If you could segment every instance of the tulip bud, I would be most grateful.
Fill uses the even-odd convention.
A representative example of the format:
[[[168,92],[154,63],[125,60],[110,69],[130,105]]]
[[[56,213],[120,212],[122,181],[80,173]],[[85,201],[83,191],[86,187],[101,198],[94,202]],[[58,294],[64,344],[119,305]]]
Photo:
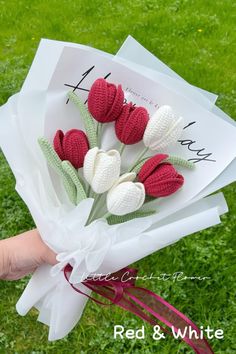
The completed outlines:
[[[115,129],[117,137],[122,143],[128,145],[137,143],[142,140],[145,129],[147,125],[149,119],[147,110],[143,107],[135,107],[131,103],[124,105],[122,111],[120,115],[117,119],[115,123]]]
[[[120,114],[123,106],[124,97],[124,93],[120,84],[116,87],[113,83],[109,83],[104,79],[100,78],[95,81],[92,86],[89,93],[88,98],[88,109],[91,114],[98,122],[105,123],[115,121]]]
[[[83,166],[84,158],[86,154],[89,149],[89,145],[87,137],[85,133],[82,130],[72,129],[65,134],[60,130],[57,131],[53,141],[54,148],[56,152],[62,161],[67,160],[77,169]]]
[[[183,117],[177,117],[170,106],[164,105],[159,108],[149,120],[146,129],[144,133],[143,141],[145,146],[152,150],[162,150],[166,148],[174,143],[176,143],[182,132],[183,128]]]
[[[158,154],[147,160],[142,167],[138,175],[138,180],[144,184],[145,190],[147,195],[155,197],[163,197],[168,196],[176,192],[180,188],[181,188],[184,182],[183,176],[179,174],[171,164],[162,162],[164,160],[168,157],[168,155]]]
[[[83,170],[84,176],[87,181],[91,186],[94,192],[100,194],[105,192],[111,188],[115,182],[119,178],[120,172],[121,160],[119,152],[116,150],[111,150],[107,152],[100,150],[96,147],[89,150],[85,157]]]
[[[145,192],[144,185],[138,182],[134,183],[133,181],[137,175],[134,173],[127,173],[122,175],[119,179],[109,191],[107,195],[107,208],[109,212],[114,215],[124,215],[135,211],[139,209],[143,205],[145,198]]]

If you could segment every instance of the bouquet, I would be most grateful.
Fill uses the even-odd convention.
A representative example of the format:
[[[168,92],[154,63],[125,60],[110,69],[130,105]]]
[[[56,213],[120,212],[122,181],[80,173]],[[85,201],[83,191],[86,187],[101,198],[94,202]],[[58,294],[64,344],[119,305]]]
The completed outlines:
[[[236,131],[234,121],[215,106],[215,95],[192,86],[179,77],[129,36],[116,56],[81,45],[45,40],[41,41],[32,66],[20,92],[10,98],[0,111],[0,144],[16,178],[16,190],[25,202],[45,243],[58,254],[58,263],[53,267],[45,265],[36,270],[17,304],[18,314],[25,315],[33,306],[39,310],[38,320],[49,326],[49,340],[61,339],[70,332],[80,319],[88,298],[98,301],[91,296],[92,290],[126,310],[130,311],[154,325],[160,320],[169,328],[172,324],[176,331],[187,323],[198,330],[192,322],[157,295],[146,289],[136,287],[133,281],[122,282],[123,273],[137,274],[128,265],[192,233],[220,223],[219,216],[228,210],[222,193],[208,196],[236,179]],[[191,340],[187,336],[183,339],[198,353],[212,352],[205,339]]]

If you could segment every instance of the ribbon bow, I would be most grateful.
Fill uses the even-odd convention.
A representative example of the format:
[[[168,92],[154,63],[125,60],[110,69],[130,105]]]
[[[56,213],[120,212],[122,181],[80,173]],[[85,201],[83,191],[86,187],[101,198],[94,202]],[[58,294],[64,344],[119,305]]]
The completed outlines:
[[[136,269],[127,267],[115,273],[108,275],[103,275],[98,277],[85,279],[82,283],[84,285],[88,288],[106,299],[111,300],[109,304],[102,302],[86,294],[80,290],[73,284],[69,282],[69,276],[73,269],[69,264],[64,269],[64,276],[74,290],[86,296],[95,302],[101,305],[116,305],[134,314],[154,326],[158,324],[161,329],[165,332],[171,334],[174,332],[177,333],[180,331],[183,333],[186,326],[196,331],[197,336],[192,338],[189,335],[189,331],[185,331],[186,333],[182,339],[198,354],[214,354],[209,344],[204,337],[202,337],[200,330],[192,321],[170,304],[158,295],[147,289],[135,286],[135,281],[138,272]],[[161,326],[157,321],[158,319],[173,331],[171,332]]]

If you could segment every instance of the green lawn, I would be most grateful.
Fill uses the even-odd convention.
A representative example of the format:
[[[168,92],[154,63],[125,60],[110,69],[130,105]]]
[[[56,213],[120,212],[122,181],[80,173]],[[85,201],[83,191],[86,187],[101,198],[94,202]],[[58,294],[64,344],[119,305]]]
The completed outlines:
[[[114,54],[128,34],[132,35],[145,46],[191,83],[213,92],[219,95],[218,105],[231,116],[236,116],[235,86],[235,23],[236,4],[231,0],[164,0],[109,1],[53,0],[0,0],[0,105],[20,89],[31,63],[41,37],[88,44]],[[198,275],[210,277],[208,281],[144,281],[143,285],[161,295],[199,325],[221,328],[225,331],[225,340],[212,340],[211,343],[216,353],[232,353],[236,350],[234,334],[235,330],[235,302],[233,286],[235,267],[233,257],[233,249],[235,245],[236,208],[235,197],[235,186],[232,185],[224,189],[230,211],[222,219],[222,224],[189,237],[176,244],[148,257],[138,263],[140,275],[148,274],[152,271],[156,274],[182,271],[187,275]],[[138,328],[142,321],[116,308],[102,308],[91,302],[87,306],[82,319],[76,328],[65,339],[52,343],[47,342],[47,328],[36,322],[37,313],[33,310],[25,319],[18,316],[15,310],[15,304],[26,284],[27,279],[15,282],[0,282],[0,353],[151,353],[169,354],[176,353],[192,353],[186,345],[171,338],[156,342],[151,338],[152,328],[146,325],[146,340],[113,340],[113,324],[122,324],[128,328]],[[0,155],[0,238],[16,234],[33,227],[33,222],[27,209],[14,190],[14,179],[4,157]]]

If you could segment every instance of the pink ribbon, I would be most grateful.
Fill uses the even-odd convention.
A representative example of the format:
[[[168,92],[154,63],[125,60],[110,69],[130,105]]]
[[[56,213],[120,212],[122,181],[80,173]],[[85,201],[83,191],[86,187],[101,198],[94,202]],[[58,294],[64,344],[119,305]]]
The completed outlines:
[[[66,279],[74,290],[86,296],[100,305],[109,305],[114,304],[134,314],[154,326],[158,324],[163,331],[172,335],[173,333],[162,327],[156,320],[159,320],[177,334],[179,329],[183,334],[185,328],[188,327],[196,331],[198,338],[190,338],[188,329],[185,336],[182,339],[198,354],[214,354],[214,353],[206,339],[201,334],[200,330],[192,321],[170,304],[158,295],[147,289],[135,286],[135,281],[137,274],[137,270],[132,268],[125,268],[115,273],[112,273],[107,279],[107,276],[102,276],[98,279],[88,278],[81,283],[86,286],[86,287],[112,302],[108,304],[102,302],[88,295],[69,282],[69,276],[72,270],[72,266],[68,265],[64,268],[64,274]]]

